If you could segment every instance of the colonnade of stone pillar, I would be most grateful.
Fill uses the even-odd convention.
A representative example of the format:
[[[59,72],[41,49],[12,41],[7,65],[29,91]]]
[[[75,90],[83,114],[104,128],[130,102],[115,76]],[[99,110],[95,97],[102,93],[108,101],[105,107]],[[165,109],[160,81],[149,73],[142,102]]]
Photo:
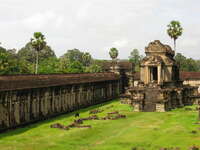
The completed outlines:
[[[69,112],[85,107],[100,103],[119,97],[120,91],[120,80],[114,80],[112,81],[106,81],[102,82],[90,83],[71,85],[52,87],[41,88],[35,89],[29,89],[8,91],[4,91],[0,92],[0,131],[10,128],[16,127],[25,124],[40,120],[63,113]]]

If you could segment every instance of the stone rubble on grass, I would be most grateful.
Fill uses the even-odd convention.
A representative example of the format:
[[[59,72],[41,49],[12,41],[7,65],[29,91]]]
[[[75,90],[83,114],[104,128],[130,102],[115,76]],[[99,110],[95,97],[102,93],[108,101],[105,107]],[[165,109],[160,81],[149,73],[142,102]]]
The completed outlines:
[[[95,114],[103,112],[104,111],[99,109],[96,109],[92,110],[88,113],[91,114]]]
[[[118,111],[113,111],[115,112],[111,112],[107,113],[107,116],[100,118],[96,115],[93,115],[85,118],[81,118],[74,120],[74,122],[67,126],[65,126],[59,123],[56,123],[49,126],[52,128],[57,128],[61,129],[68,130],[71,128],[75,128],[73,127],[80,128],[90,128],[93,126],[89,125],[80,125],[83,124],[83,121],[90,120],[116,120],[122,118],[126,118],[126,115],[121,114],[120,115]]]

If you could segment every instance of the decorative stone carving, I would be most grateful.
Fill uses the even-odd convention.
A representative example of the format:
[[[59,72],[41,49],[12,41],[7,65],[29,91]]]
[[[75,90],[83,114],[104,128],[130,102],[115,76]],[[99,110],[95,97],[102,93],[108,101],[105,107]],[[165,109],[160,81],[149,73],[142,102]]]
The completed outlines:
[[[136,87],[129,87],[128,92],[129,90],[131,94],[129,98],[132,101],[131,104],[134,108],[134,111],[154,111],[163,112],[169,110],[173,108],[180,107],[184,105],[192,104],[192,97],[197,89],[198,88],[183,85],[179,78],[179,70],[178,66],[173,58],[175,53],[170,46],[162,44],[160,41],[156,40],[156,41],[150,43],[145,49],[146,57],[141,61],[140,68],[140,80]]]

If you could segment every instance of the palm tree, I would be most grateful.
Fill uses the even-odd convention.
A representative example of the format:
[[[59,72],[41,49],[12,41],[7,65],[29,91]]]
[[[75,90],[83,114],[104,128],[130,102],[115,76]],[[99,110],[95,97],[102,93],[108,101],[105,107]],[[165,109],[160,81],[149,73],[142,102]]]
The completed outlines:
[[[41,51],[46,45],[45,39],[44,35],[40,32],[35,32],[33,36],[33,38],[31,38],[31,44],[34,49],[36,52],[36,57],[35,70],[35,74],[38,74],[38,67],[39,55],[39,51]]]
[[[111,48],[109,52],[109,54],[113,61],[114,60],[118,57],[118,50],[115,48]]]
[[[170,37],[174,40],[174,49],[176,52],[176,41],[178,38],[178,37],[182,35],[183,29],[181,26],[180,22],[178,21],[171,21],[169,25],[166,27],[168,27],[167,32]]]
[[[87,52],[83,54],[82,57],[83,61],[85,66],[89,66],[92,60],[92,58],[90,54],[90,53]]]
[[[115,65],[114,59],[115,61],[118,56],[118,50],[115,48],[111,48],[109,52],[109,54],[112,59],[112,64],[113,70]]]

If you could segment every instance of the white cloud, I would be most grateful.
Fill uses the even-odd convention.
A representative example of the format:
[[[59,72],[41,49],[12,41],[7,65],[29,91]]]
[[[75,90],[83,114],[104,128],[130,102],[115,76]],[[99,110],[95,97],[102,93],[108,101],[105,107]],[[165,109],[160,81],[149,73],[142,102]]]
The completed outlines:
[[[89,10],[92,5],[92,3],[90,2],[88,2],[84,4],[78,9],[77,14],[78,19],[82,20],[83,19],[89,16],[88,12],[89,14]]]
[[[34,29],[36,30],[41,29],[47,27],[51,27],[58,28],[62,25],[64,21],[64,17],[57,14],[55,12],[47,11],[48,12],[38,13],[37,13],[29,17],[28,17],[23,20],[22,21],[23,25],[27,28]]]
[[[120,40],[113,42],[113,47],[122,48],[126,46],[127,46],[128,42],[127,40],[123,39],[121,40]]]

